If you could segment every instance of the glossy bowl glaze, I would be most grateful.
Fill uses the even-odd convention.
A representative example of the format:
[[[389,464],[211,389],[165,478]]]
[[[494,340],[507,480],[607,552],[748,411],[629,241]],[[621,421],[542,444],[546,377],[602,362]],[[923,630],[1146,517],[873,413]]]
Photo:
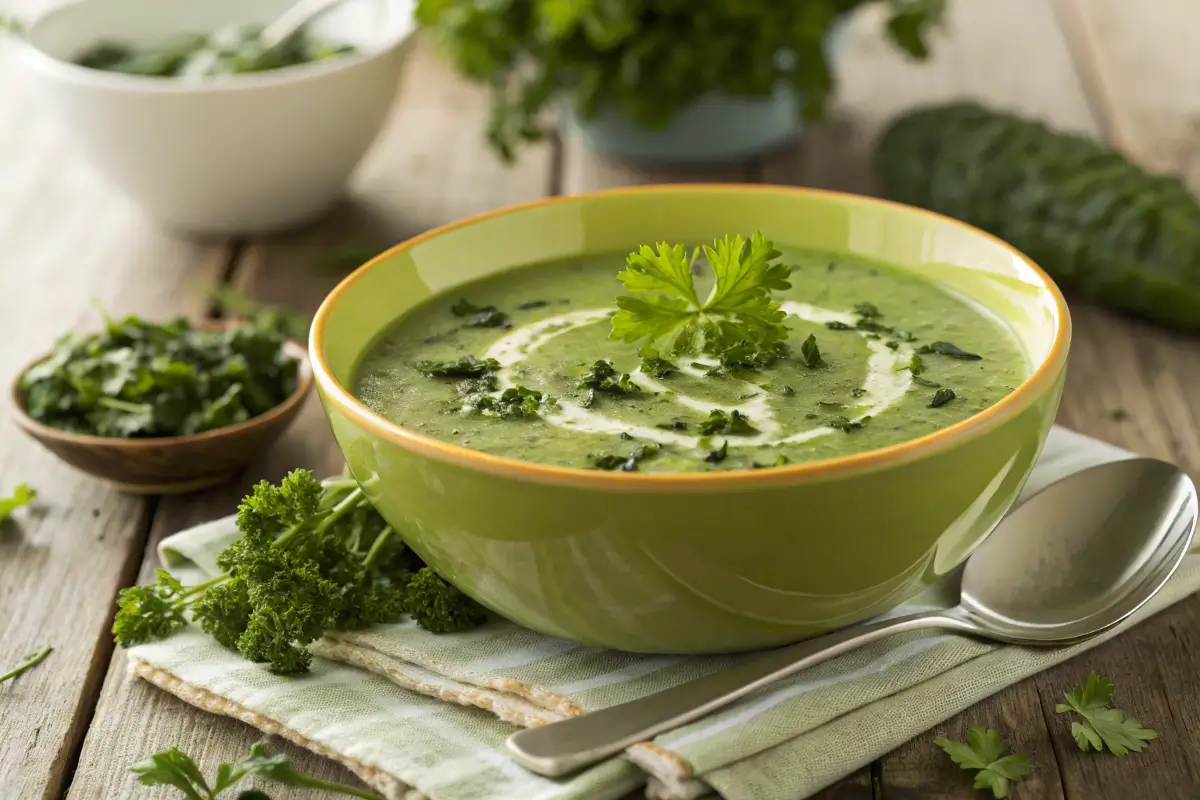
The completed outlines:
[[[325,412],[350,468],[376,506],[428,563],[466,592],[505,617],[548,634],[623,650],[672,653],[738,651],[785,643],[859,621],[893,607],[959,565],[1012,505],[1040,451],[1058,408],[1070,335],[1070,318],[1060,292],[1040,269],[1012,248],[979,230],[935,214],[875,199],[797,188],[737,185],[646,187],[559,198],[498,211],[446,226],[400,244],[353,273],[322,303],[311,332],[310,353]],[[687,474],[602,472],[531,464],[468,450],[389,423],[355,400],[347,390],[361,355],[399,314],[432,295],[522,264],[621,251],[649,241],[697,241],[758,229],[781,244],[846,252],[889,262],[967,296],[1008,323],[1030,361],[1031,376],[1008,397],[961,423],[911,442],[851,456],[767,470]]]

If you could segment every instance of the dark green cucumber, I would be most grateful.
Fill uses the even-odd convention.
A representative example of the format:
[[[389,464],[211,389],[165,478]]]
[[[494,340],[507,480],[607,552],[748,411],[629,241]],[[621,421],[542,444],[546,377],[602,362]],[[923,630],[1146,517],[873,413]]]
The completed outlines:
[[[895,120],[878,141],[873,164],[887,197],[946,214],[985,229],[1022,250],[1066,288],[1101,305],[1181,330],[1200,331],[1200,205],[1176,176],[1148,173],[1114,150],[1084,137],[1053,131],[1041,123],[964,102],[917,109]]]

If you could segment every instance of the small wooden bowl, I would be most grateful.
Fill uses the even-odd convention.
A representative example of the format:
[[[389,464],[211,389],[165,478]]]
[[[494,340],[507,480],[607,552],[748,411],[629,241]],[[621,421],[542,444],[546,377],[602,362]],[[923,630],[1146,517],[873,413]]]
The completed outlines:
[[[297,387],[290,397],[270,410],[241,423],[192,435],[133,439],[121,439],[69,433],[40,423],[26,413],[21,378],[29,368],[48,358],[48,354],[32,362],[19,373],[13,383],[11,395],[16,423],[28,434],[68,464],[88,474],[115,483],[120,490],[135,494],[177,494],[195,491],[219,484],[235,476],[252,460],[276,440],[295,418],[312,386],[312,371],[305,347],[288,340],[284,345],[286,353],[297,360]]]

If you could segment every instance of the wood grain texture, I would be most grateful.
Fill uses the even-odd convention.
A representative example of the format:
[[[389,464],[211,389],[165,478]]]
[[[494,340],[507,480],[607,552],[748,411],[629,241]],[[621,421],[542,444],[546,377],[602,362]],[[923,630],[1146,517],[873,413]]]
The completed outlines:
[[[958,0],[950,3],[948,29],[933,42],[933,57],[927,62],[911,62],[881,36],[884,8],[871,6],[853,18],[835,65],[838,86],[828,122],[807,132],[794,147],[764,162],[764,180],[771,183],[796,184],[861,193],[875,193],[870,173],[870,150],[883,127],[896,115],[918,105],[971,97],[996,106],[1049,118],[1065,129],[1092,133],[1096,125],[1066,45],[1047,0],[1007,0],[1001,3]]]
[[[1200,62],[1196,55],[1197,7],[1191,0],[1156,0],[1150,13],[1138,13],[1129,3],[1118,0],[1055,0],[1054,5],[1067,32],[1096,109],[1100,112],[1110,141],[1150,169],[1184,173],[1194,187],[1200,184]]]
[[[135,573],[149,522],[147,502],[118,494],[109,486],[68,468],[21,433],[4,412],[0,434],[0,493],[25,480],[41,492],[36,504],[0,530],[0,661],[7,663],[48,643],[56,649],[41,666],[0,689],[0,794],[21,799],[59,796],[83,736],[111,648],[108,630],[114,593]],[[65,331],[93,329],[102,323],[93,300],[114,313],[140,312],[157,317],[202,310],[192,287],[221,273],[227,254],[225,247],[180,241],[154,228],[83,165],[64,135],[26,92],[16,60],[16,46],[0,36],[0,226],[4,255],[0,263],[0,312],[6,344],[0,351],[0,373],[5,383]]]

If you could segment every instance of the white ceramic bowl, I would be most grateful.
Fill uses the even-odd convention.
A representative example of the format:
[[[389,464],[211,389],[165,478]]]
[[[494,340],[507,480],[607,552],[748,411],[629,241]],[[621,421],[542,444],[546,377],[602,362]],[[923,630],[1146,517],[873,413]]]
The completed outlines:
[[[167,78],[132,76],[78,67],[70,61],[101,39],[153,46],[180,32],[208,32],[224,26],[268,22],[295,0],[87,0],[49,13],[28,27],[24,61],[35,86],[97,169],[155,219],[190,232],[222,235],[266,232],[297,226],[324,213],[341,199],[350,176],[382,126],[397,88],[403,44],[413,29],[412,0],[349,0],[313,24],[315,34],[355,45],[361,52],[324,62],[189,83]]]

